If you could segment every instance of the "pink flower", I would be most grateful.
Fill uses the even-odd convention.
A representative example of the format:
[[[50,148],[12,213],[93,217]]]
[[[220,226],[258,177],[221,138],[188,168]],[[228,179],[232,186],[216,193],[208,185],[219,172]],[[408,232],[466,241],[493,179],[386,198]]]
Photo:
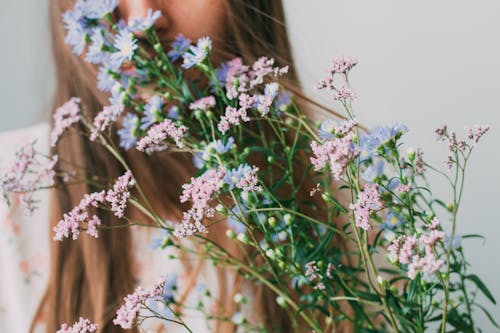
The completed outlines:
[[[333,95],[333,100],[338,101],[351,100],[351,101],[356,99],[357,97],[356,93],[350,88],[349,88],[345,86],[341,86],[340,88],[336,89],[334,94]]]
[[[375,184],[368,184],[364,187],[363,191],[358,194],[358,201],[354,204],[350,204],[350,209],[354,210],[355,223],[357,227],[359,227],[365,230],[369,230],[372,228],[369,222],[371,213],[372,213],[383,208],[382,202],[380,200],[380,194],[378,190],[378,186]]]
[[[406,193],[412,190],[413,188],[413,186],[411,182],[407,182],[409,183],[405,185],[406,184],[401,183],[397,186],[396,191],[403,193]]]
[[[332,64],[328,71],[328,77],[320,81],[316,86],[317,89],[321,89],[326,88],[333,90],[335,90],[334,83],[334,75],[339,74],[346,75],[357,63],[358,60],[343,56],[338,58],[334,59]]]
[[[128,189],[134,186],[135,182],[130,171],[127,171],[126,173],[118,178],[112,189],[108,190],[105,198],[107,202],[111,204],[111,209],[118,218],[123,218],[127,202],[130,197],[130,193]]]
[[[210,169],[200,176],[196,178],[191,178],[190,183],[185,184],[182,186],[183,190],[180,200],[183,203],[188,201],[192,201],[192,207],[185,213],[181,224],[177,225],[174,232],[174,236],[182,238],[198,232],[202,233],[207,232],[206,229],[201,222],[204,217],[213,217],[214,213],[214,209],[209,206],[209,204],[224,184],[223,180],[227,170],[223,167],[218,170]]]
[[[193,110],[197,110],[208,111],[208,110],[213,108],[216,104],[215,98],[212,96],[208,96],[197,100],[189,105],[189,109]]]
[[[113,324],[120,326],[124,329],[131,329],[139,314],[140,310],[144,308],[145,302],[149,299],[158,299],[162,295],[163,287],[166,282],[163,278],[150,290],[145,290],[140,286],[135,289],[134,293],[127,295],[124,299],[124,303],[117,311],[115,319],[113,320]]]
[[[223,133],[225,133],[230,128],[230,124],[234,125],[238,125],[240,124],[240,120],[246,122],[250,120],[250,118],[248,118],[246,109],[244,108],[237,109],[233,107],[229,106],[227,106],[225,111],[225,115],[222,116],[220,121],[218,125],[218,129]]]
[[[37,153],[34,146],[37,141],[33,141],[20,147],[15,154],[15,158],[12,164],[4,168],[0,174],[0,196],[9,204],[16,197],[19,199],[29,216],[36,210],[36,201],[33,196],[35,191],[40,188],[53,186],[56,174],[54,168],[58,161],[58,157],[47,158],[41,154]]]
[[[53,116],[54,122],[52,131],[50,137],[50,141],[51,147],[55,147],[58,140],[65,130],[72,126],[75,122],[76,123],[80,121],[79,111],[80,112],[79,104],[81,100],[78,98],[71,98],[70,100],[56,110]]]
[[[165,140],[170,137],[174,140],[179,148],[183,148],[184,146],[183,140],[184,136],[187,131],[187,127],[183,126],[177,126],[169,119],[165,119],[164,121],[158,124],[152,126],[147,133],[147,135],[138,141],[136,147],[140,151],[147,151],[145,152],[164,150],[167,146]]]
[[[111,122],[116,122],[119,116],[123,113],[124,109],[124,105],[112,105],[108,106],[105,106],[101,112],[95,117],[93,123],[93,127],[91,131],[90,140],[93,141],[108,127]]]
[[[78,322],[69,327],[66,323],[62,324],[61,328],[55,333],[90,333],[97,332],[98,329],[98,325],[92,323],[87,319],[80,317]]]

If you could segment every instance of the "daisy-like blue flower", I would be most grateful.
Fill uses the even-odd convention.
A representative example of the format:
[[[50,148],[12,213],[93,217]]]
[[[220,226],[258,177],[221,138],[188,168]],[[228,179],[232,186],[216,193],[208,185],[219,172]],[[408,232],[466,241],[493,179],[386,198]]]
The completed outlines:
[[[283,112],[290,106],[292,101],[291,96],[292,96],[290,92],[286,90],[283,89],[279,94],[275,102],[276,107],[279,111]]]
[[[148,128],[153,124],[162,120],[161,114],[162,116],[163,101],[160,96],[154,95],[149,100],[145,107],[145,116],[141,120],[141,129],[144,130]]]
[[[204,161],[202,158],[203,153],[201,152],[195,152],[193,158],[193,162],[194,166],[198,169],[202,169],[204,165],[205,162]]]
[[[128,113],[123,120],[123,127],[119,130],[117,132],[120,138],[120,146],[127,150],[131,148],[136,144],[137,140],[138,131],[140,124],[139,118],[135,115]]]
[[[166,240],[170,237],[171,233],[169,230],[165,229],[161,229],[159,236],[154,238],[153,239],[150,245],[150,247],[153,251],[154,250],[161,248],[164,245]],[[167,221],[170,222],[172,221]]]
[[[122,29],[116,37],[115,41],[113,45],[117,50],[116,52],[112,53],[110,61],[111,68],[114,70],[118,70],[122,65],[126,61],[132,60],[134,53],[137,48],[137,40],[131,32],[127,29]]]
[[[173,63],[174,62],[178,59],[188,50],[191,45],[192,41],[181,34],[179,34],[172,43],[171,45],[172,49],[167,53],[167,55]]]
[[[216,74],[218,79],[221,84],[221,85],[225,85],[226,83],[227,74],[230,67],[229,63],[225,62],[220,65],[220,67],[216,68]]]
[[[173,105],[175,106],[170,107],[168,111],[167,112],[167,117],[174,120],[178,120],[179,118],[179,110],[178,106]]]
[[[249,165],[245,163],[246,164],[241,164],[238,168],[234,169],[231,170],[227,172],[224,178],[224,182],[228,184],[230,188],[231,189],[232,189],[247,175],[253,172],[253,168],[249,166]]]
[[[396,227],[403,225],[405,222],[402,216],[399,214],[391,210],[392,211],[389,211],[384,222],[383,227],[387,229],[393,229]]]
[[[379,159],[374,162],[373,161],[373,165],[368,166],[362,174],[362,178],[366,181],[372,183],[373,183],[374,179],[377,177],[381,176],[383,173],[385,164],[383,160]]]
[[[104,92],[110,92],[113,86],[115,85],[116,81],[111,75],[109,72],[109,69],[102,65],[99,69],[97,77],[97,85],[98,89]]]
[[[66,30],[65,43],[72,47],[72,51],[74,55],[80,56],[83,52],[84,48],[86,44],[86,37],[89,32],[86,21],[85,17],[83,15],[82,11],[77,8],[72,9],[74,10],[67,10],[63,15],[63,20],[64,26]]]
[[[239,216],[241,219],[240,212],[240,211],[237,205],[233,205],[231,209],[232,214],[227,218],[227,223],[230,228],[237,234],[244,233],[247,231],[247,227],[235,216]],[[240,204],[240,207],[244,214],[246,215],[247,208],[244,205]]]
[[[148,11],[146,17],[142,18],[133,18],[129,23],[130,30],[135,32],[140,31],[145,31],[151,28],[155,23],[162,15],[161,11],[159,10],[153,11],[152,9],[148,9]]]
[[[92,43],[89,47],[86,56],[86,61],[93,64],[99,64],[103,63],[107,61],[109,57],[109,53],[103,51],[106,42],[101,29],[97,28],[93,30],[93,33],[91,39]]]
[[[216,140],[208,144],[205,149],[203,153],[202,158],[207,161],[214,152],[220,155],[225,153],[231,149],[234,145],[235,141],[233,137],[229,137],[226,144],[221,140]]]
[[[462,246],[461,245],[462,239],[461,235],[456,234],[452,239],[449,237],[446,238],[446,248],[449,249],[451,242],[451,249],[454,250],[455,250]]]
[[[338,123],[332,119],[325,119],[321,124],[318,133],[319,137],[324,141],[330,139],[334,137],[333,133]]]
[[[107,14],[113,12],[119,4],[119,0],[79,0],[75,6],[82,9],[85,15],[88,19],[92,19],[94,20],[103,18]]]
[[[407,133],[408,129],[404,124],[397,123],[392,126],[382,126],[376,127],[371,130],[368,135],[363,136],[361,140],[362,142],[361,146],[362,150],[366,150],[366,155],[371,156],[376,153],[377,148],[384,145],[391,140],[402,134]]]
[[[109,99],[110,104],[112,105],[119,106],[123,105],[127,97],[127,94],[120,83],[116,82],[115,83],[111,89],[111,95]]]
[[[207,58],[212,46],[210,37],[204,37],[199,39],[196,46],[190,46],[189,51],[186,51],[183,55],[184,61],[181,66],[186,69],[187,69],[200,64]]]

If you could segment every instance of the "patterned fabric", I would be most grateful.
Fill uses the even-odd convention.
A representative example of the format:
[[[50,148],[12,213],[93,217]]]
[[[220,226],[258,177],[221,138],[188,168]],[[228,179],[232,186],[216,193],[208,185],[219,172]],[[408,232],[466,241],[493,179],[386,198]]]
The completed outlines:
[[[49,192],[39,192],[36,198],[40,200],[38,207],[33,216],[27,217],[19,206],[19,202],[14,201],[10,207],[0,201],[0,332],[28,332],[30,324],[47,284],[49,272],[49,245],[52,237],[49,227]],[[183,291],[188,280],[182,261],[171,257],[179,257],[175,253],[153,248],[155,243],[161,242],[162,233],[156,229],[133,227],[132,232],[135,258],[134,271],[139,283],[146,288],[152,287],[161,275],[171,279],[177,276],[179,293]],[[19,146],[37,139],[36,147],[39,152],[49,153],[49,127],[46,123],[24,129],[0,134],[0,169],[10,162]],[[203,296],[204,280],[212,280],[211,293],[216,294],[214,267],[204,264],[192,292],[188,294],[186,303],[195,308],[199,301],[208,302]],[[201,313],[197,311],[185,310],[184,315],[185,322],[194,332],[201,333],[211,331]],[[145,322],[145,332],[186,332],[185,328],[177,324],[150,320]],[[37,332],[43,332],[43,315],[38,318]],[[195,258],[189,262],[197,262]]]

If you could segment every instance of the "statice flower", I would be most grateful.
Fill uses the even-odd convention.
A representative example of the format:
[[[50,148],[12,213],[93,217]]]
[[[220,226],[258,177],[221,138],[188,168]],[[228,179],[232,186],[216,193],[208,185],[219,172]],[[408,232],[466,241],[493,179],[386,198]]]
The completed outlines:
[[[110,124],[117,121],[119,116],[123,113],[124,107],[120,105],[112,105],[108,106],[105,106],[101,112],[94,117],[93,126],[91,130],[90,140],[95,141],[100,134],[107,129]]]
[[[124,175],[120,176],[115,183],[112,189],[108,190],[106,194],[105,200],[111,204],[111,209],[118,218],[123,218],[127,202],[130,197],[129,189],[135,185],[135,180],[134,180],[130,171],[127,171]]]
[[[343,85],[337,89],[335,91],[333,95],[333,100],[338,101],[351,101],[356,99],[357,97],[356,93],[350,88]]]
[[[365,230],[371,230],[372,228],[369,222],[371,214],[383,208],[382,202],[380,200],[380,195],[377,184],[367,184],[364,188],[358,195],[358,201],[354,204],[350,204],[349,208],[354,211],[355,225]]]
[[[63,219],[59,221],[57,225],[52,229],[55,233],[54,240],[61,241],[65,238],[68,238],[71,233],[73,241],[79,238],[81,224],[87,222],[92,221],[91,226],[88,232],[90,235],[97,238],[98,235],[95,229],[101,222],[97,215],[90,216],[88,210],[91,208],[96,208],[102,205],[105,201],[106,194],[104,190],[100,192],[95,192],[90,194],[86,194],[82,200],[69,212],[64,214]]]
[[[311,148],[315,157],[311,157],[310,160],[316,171],[322,170],[326,166],[328,165],[335,180],[339,180],[345,169],[350,161],[358,156],[360,149],[353,144],[353,129],[358,123],[354,120],[350,120],[338,124],[333,130],[333,138],[322,143],[314,141],[311,144]]]
[[[131,61],[134,55],[136,49],[138,48],[137,41],[133,34],[127,29],[122,29],[116,37],[114,42],[114,46],[117,50],[116,52],[112,53],[110,61],[110,66],[113,70],[117,70],[122,66],[125,61]]]
[[[86,61],[93,64],[99,64],[107,62],[109,58],[109,53],[102,51],[106,44],[106,41],[103,35],[103,30],[96,28],[93,32],[91,39],[92,42],[89,47],[86,56]]]
[[[162,120],[163,101],[161,97],[157,95],[155,95],[150,98],[145,106],[144,116],[141,120],[141,124],[140,129],[145,130],[155,123]]]
[[[74,124],[80,121],[80,117],[79,113],[80,111],[79,104],[81,100],[78,98],[72,98],[60,107],[56,109],[53,118],[54,122],[52,131],[50,137],[50,141],[51,147],[55,147],[57,142],[64,131],[70,127]]]
[[[216,105],[216,101],[214,97],[212,96],[208,96],[199,99],[189,105],[189,109],[192,110],[196,110],[207,111],[212,108]]]
[[[247,112],[245,108],[236,109],[236,108],[227,105],[225,112],[217,126],[220,132],[224,133],[229,130],[231,124],[234,125],[239,125],[240,121],[247,122],[251,119],[247,116]]]
[[[314,285],[314,289],[319,290],[324,290],[325,288],[324,282],[319,281],[323,278],[322,277],[319,272],[320,272],[319,268],[317,266],[316,261],[314,261],[306,263],[305,268],[306,266],[305,276],[309,282],[313,283]]]
[[[151,28],[155,23],[162,15],[161,10],[155,10],[154,13],[152,9],[148,9],[146,17],[142,18],[133,18],[133,19],[129,21],[129,26],[131,31],[135,32],[140,31],[145,31]]]
[[[230,189],[233,189],[235,187],[240,189],[244,192],[258,192],[262,191],[262,187],[258,185],[258,180],[257,173],[259,170],[259,168],[255,166],[250,166],[247,164],[241,164],[238,168],[230,170],[226,174],[224,180],[225,183],[229,184]]]
[[[67,326],[69,325],[65,323],[61,325],[61,328],[55,333],[93,333],[98,331],[98,325],[95,324],[91,322],[87,319],[82,317],[80,317],[78,322],[75,323],[71,326]]]
[[[341,57],[334,59],[332,64],[328,71],[328,77],[322,80],[317,84],[316,88],[319,89],[327,88],[333,90],[335,90],[334,82],[334,78],[336,74],[347,75],[350,70],[357,64],[357,60],[349,57],[341,56]]]
[[[0,195],[9,205],[13,199],[19,199],[27,214],[31,215],[36,208],[36,201],[33,195],[35,190],[42,187],[49,187],[54,185],[54,179],[56,175],[54,168],[58,160],[57,155],[51,158],[47,158],[36,152],[35,148],[36,140],[20,147],[15,154],[15,158],[11,164],[6,166],[0,173]]]
[[[265,77],[272,74],[277,77],[286,74],[288,71],[288,66],[282,67],[282,68],[274,66],[275,62],[275,59],[266,57],[260,57],[252,66],[252,71],[249,72],[250,81],[249,84],[249,88],[252,88],[263,83]]]
[[[185,213],[181,224],[177,225],[174,232],[174,236],[181,238],[192,235],[197,232],[208,232],[202,222],[203,217],[213,217],[215,212],[209,205],[222,187],[224,183],[223,179],[226,173],[226,169],[222,167],[217,170],[215,169],[210,169],[197,178],[191,178],[190,182],[182,186],[183,192],[180,198],[181,203],[191,201],[193,206]]]
[[[189,50],[183,54],[184,61],[181,66],[186,69],[193,67],[202,63],[208,56],[211,50],[212,44],[210,37],[205,37],[199,39],[196,46],[190,46]]]
[[[137,142],[136,148],[140,151],[148,152],[149,151],[159,151],[167,149],[166,139],[170,137],[170,138],[174,140],[176,144],[180,149],[184,147],[183,139],[184,141],[184,136],[187,131],[187,127],[183,126],[176,126],[171,119],[166,119],[160,123],[152,126],[147,133],[148,134]]]
[[[173,63],[174,62],[182,56],[188,50],[191,45],[192,41],[181,34],[179,34],[172,43],[171,45],[172,49],[167,53],[167,55]]]
[[[146,290],[140,286],[135,289],[134,293],[127,295],[124,299],[124,304],[120,307],[116,313],[116,317],[113,321],[114,324],[123,328],[124,329],[131,329],[138,317],[140,312],[145,306],[146,301],[152,299],[157,300],[161,297],[166,280],[162,279],[150,290]]]
[[[140,124],[138,116],[129,113],[125,115],[123,122],[123,127],[119,130],[117,132],[120,138],[120,146],[127,150],[133,147],[137,143],[138,129]]]

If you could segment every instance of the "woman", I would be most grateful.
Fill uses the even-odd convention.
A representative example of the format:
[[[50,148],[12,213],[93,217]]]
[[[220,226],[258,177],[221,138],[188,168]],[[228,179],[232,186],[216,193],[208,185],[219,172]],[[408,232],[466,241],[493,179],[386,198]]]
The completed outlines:
[[[46,332],[55,332],[63,322],[73,323],[81,316],[87,317],[97,323],[103,332],[117,332],[122,330],[111,322],[124,296],[132,291],[137,283],[132,268],[137,260],[137,247],[149,245],[134,243],[136,229],[125,228],[106,231],[97,239],[83,237],[76,241],[52,242],[49,283],[37,313],[38,318],[42,317]],[[149,8],[162,10],[163,16],[155,24],[166,47],[179,32],[193,40],[208,35],[214,42],[214,62],[218,63],[236,56],[242,57],[245,63],[251,63],[263,55],[275,58],[280,66],[291,66],[286,79],[288,88],[295,91],[300,90],[284,23],[284,15],[281,0],[122,0],[114,14],[118,20],[144,16]],[[72,1],[57,0],[50,3],[53,50],[56,66],[56,95],[54,101],[55,106],[61,105],[71,97],[77,96],[82,99],[83,110],[91,116],[100,111],[106,102],[107,96],[96,89],[96,69],[85,63],[82,57],[75,57],[68,46],[64,44],[64,29],[60,15],[73,6]],[[127,152],[127,160],[132,168],[137,179],[153,198],[162,198],[153,203],[165,217],[175,221],[181,219],[182,209],[178,202],[178,190],[195,172],[190,157],[182,155],[168,155],[160,157],[146,157],[136,152]],[[110,179],[121,175],[123,171],[119,164],[99,145],[90,143],[75,130],[62,138],[54,151],[61,158],[83,168],[82,176],[97,175],[105,179]],[[274,293],[257,286],[249,286],[255,296],[252,302],[254,320],[263,322],[274,332],[290,332],[289,319],[282,309],[276,305]],[[84,194],[94,190],[88,184],[70,185],[60,183],[52,198],[51,206],[50,229],[59,221],[62,214],[75,206]],[[231,317],[235,309],[233,297],[240,289],[241,281],[234,272],[217,268],[215,277],[210,277],[218,283],[217,315]],[[209,237],[236,253],[235,243],[227,241],[224,224],[217,224],[210,232]],[[186,272],[184,279],[191,282],[196,280],[200,270],[199,265],[185,264]],[[221,321],[216,323],[215,332],[233,332],[236,328],[230,323]],[[116,224],[115,217],[110,214],[102,217],[103,224],[111,225]],[[142,219],[139,212],[130,209],[129,215]],[[36,329],[38,321],[34,319],[31,330]],[[187,283],[187,288],[193,288],[194,283]]]

